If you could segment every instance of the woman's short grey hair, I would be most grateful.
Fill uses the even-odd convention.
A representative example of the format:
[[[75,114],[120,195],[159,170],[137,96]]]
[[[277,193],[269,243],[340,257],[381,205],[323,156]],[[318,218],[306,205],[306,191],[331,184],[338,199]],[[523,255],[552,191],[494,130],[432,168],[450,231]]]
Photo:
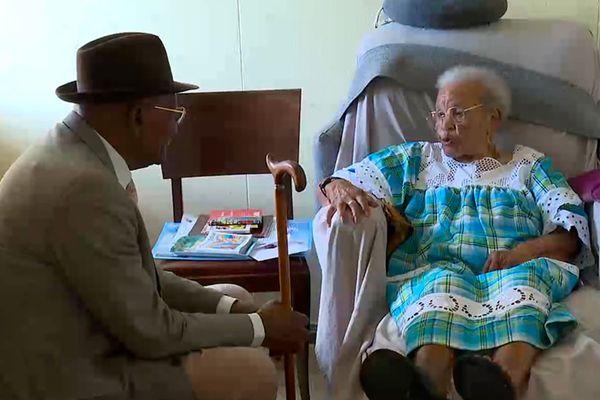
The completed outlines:
[[[438,78],[436,86],[438,90],[450,84],[469,82],[478,82],[485,86],[488,93],[483,100],[484,104],[488,107],[497,108],[500,110],[503,119],[507,117],[510,111],[511,103],[511,92],[506,82],[494,71],[483,67],[467,66],[457,66],[446,71]]]

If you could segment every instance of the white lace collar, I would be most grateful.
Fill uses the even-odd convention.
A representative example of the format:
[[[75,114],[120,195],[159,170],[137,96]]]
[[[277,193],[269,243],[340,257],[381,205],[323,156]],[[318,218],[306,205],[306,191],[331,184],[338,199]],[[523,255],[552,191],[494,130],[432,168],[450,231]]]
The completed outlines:
[[[429,143],[424,145],[419,175],[416,184],[416,188],[421,189],[443,186],[447,186],[459,188],[469,185],[484,185],[509,188],[520,190],[525,187],[532,166],[536,160],[544,155],[526,146],[517,145],[513,150],[512,157],[505,165],[491,156],[467,163],[457,161],[444,153],[441,143]]]

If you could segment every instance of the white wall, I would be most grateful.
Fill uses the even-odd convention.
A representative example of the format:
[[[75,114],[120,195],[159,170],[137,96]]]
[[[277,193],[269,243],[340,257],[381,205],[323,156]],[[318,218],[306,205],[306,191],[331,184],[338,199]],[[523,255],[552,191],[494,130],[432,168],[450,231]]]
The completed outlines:
[[[55,87],[75,78],[75,53],[79,46],[100,36],[119,31],[143,31],[158,34],[165,43],[176,79],[199,84],[204,91],[250,89],[303,88],[301,143],[301,161],[311,182],[313,175],[311,147],[315,135],[331,118],[346,92],[354,69],[354,53],[361,37],[371,26],[381,0],[44,0],[0,0],[0,176],[24,148],[70,111],[70,106],[54,97]],[[238,207],[250,205],[272,210],[272,187],[270,177],[231,177],[205,179],[184,185],[186,210],[197,213],[218,207]],[[597,37],[600,0],[510,0],[509,17],[574,19],[586,23]],[[158,166],[135,172],[142,210],[152,240],[156,237],[163,222],[171,218],[170,185],[162,179]],[[313,210],[313,187],[296,196],[296,212],[299,217],[311,217]]]
[[[205,91],[280,88],[303,88],[301,161],[310,178],[312,174],[311,144],[314,134],[332,115],[344,94],[353,69],[354,51],[361,36],[370,26],[379,4],[378,0],[331,1],[313,0],[292,1],[274,0],[132,0],[124,1],[108,0],[10,1],[2,0],[0,4],[0,140],[0,176],[25,146],[62,118],[71,107],[54,96],[55,87],[75,78],[75,50],[87,41],[116,31],[144,31],[158,34],[165,43],[176,79],[199,84]],[[271,177],[239,177],[198,179],[184,185],[186,209],[192,212],[201,212],[217,207],[239,207],[249,205],[272,209],[273,199]],[[171,217],[170,185],[162,179],[158,166],[134,173],[141,203],[151,239],[156,237],[163,222]],[[312,215],[312,188],[296,197],[297,215],[305,217]]]
[[[63,117],[71,107],[54,97],[54,88],[75,78],[75,52],[80,45],[102,35],[119,31],[143,31],[157,33],[165,42],[176,79],[198,83],[205,91],[299,87],[303,89],[301,147],[301,161],[311,181],[313,174],[311,147],[315,135],[330,119],[346,92],[354,67],[354,53],[361,36],[370,28],[381,0],[102,0],[42,0],[18,1],[0,0],[0,176],[25,147]],[[187,210],[199,213],[216,207],[234,207],[250,205],[272,209],[272,189],[270,177],[240,177],[199,179],[184,186]],[[510,0],[509,16],[522,17],[567,18],[582,21],[596,34],[598,29],[599,0]],[[170,186],[162,179],[158,166],[134,173],[140,193],[141,205],[151,238],[155,238],[163,222],[171,217]],[[313,187],[296,196],[297,216],[308,217],[313,213]]]

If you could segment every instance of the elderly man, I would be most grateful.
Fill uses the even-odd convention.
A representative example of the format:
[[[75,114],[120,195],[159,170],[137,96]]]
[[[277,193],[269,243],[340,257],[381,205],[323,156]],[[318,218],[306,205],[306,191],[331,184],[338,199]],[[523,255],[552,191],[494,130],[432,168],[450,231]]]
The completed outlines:
[[[386,148],[338,172],[320,184],[323,208],[315,224],[317,248],[325,272],[321,306],[332,313],[319,320],[318,345],[332,362],[350,361],[349,349],[359,349],[361,384],[369,399],[444,399],[451,393],[451,377],[463,400],[522,398],[527,388],[530,370],[540,352],[554,345],[574,327],[577,321],[562,303],[578,282],[579,268],[589,264],[591,257],[587,218],[581,202],[561,174],[553,169],[549,158],[533,149],[521,145],[505,153],[497,149],[493,137],[510,109],[510,91],[502,79],[492,71],[476,67],[458,67],[444,73],[439,79],[436,109],[430,114],[440,141],[408,143]],[[371,332],[357,348],[350,344],[366,332]],[[385,223],[379,202],[388,215],[390,236]],[[380,303],[387,300],[386,315],[380,315]],[[356,281],[360,282],[356,292],[346,290]],[[387,237],[387,253],[382,241]],[[340,343],[341,332],[346,343]]]
[[[306,339],[306,317],[272,303],[257,311],[248,293],[240,288],[227,288],[237,299],[155,268],[142,218],[136,204],[135,190],[130,171],[160,162],[162,153],[186,112],[176,104],[175,94],[197,86],[174,82],[163,44],[157,36],[140,33],[121,33],[100,38],[78,49],[77,80],[56,89],[59,98],[77,104],[75,110],[16,161],[0,183],[0,314],[2,338],[0,342],[0,399],[73,399],[275,399],[277,390],[274,366],[261,347],[293,349]]]

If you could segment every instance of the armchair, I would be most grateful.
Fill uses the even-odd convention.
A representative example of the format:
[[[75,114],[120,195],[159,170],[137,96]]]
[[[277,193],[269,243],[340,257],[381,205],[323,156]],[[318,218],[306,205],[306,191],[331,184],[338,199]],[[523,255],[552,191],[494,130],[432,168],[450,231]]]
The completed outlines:
[[[598,102],[598,53],[593,39],[587,30],[574,23],[506,19],[485,27],[449,31],[425,30],[389,23],[368,34],[361,45],[357,59],[357,72],[350,96],[330,126],[318,136],[315,146],[317,178],[322,179],[380,149],[398,143],[434,139],[433,130],[426,118],[434,103],[434,88],[400,79],[394,68],[411,68],[410,50],[398,64],[390,65],[383,56],[380,67],[372,69],[374,54],[389,53],[390,45],[399,46],[442,46],[454,56],[493,64],[499,62],[514,86],[524,74],[534,74],[538,82],[567,82],[579,92],[572,98],[581,98],[589,105]],[[315,242],[323,274],[321,302],[316,348],[318,362],[327,379],[330,390],[336,399],[359,399],[364,397],[357,378],[362,354],[369,345],[379,322],[388,311],[385,302],[385,260],[386,226],[384,214],[378,211],[352,230],[335,219],[331,228],[326,227],[324,208],[316,216],[314,226]],[[567,304],[581,325],[563,341],[543,354],[532,371],[528,400],[548,399],[597,398],[600,390],[593,377],[600,365],[600,316],[596,311],[600,306],[600,293],[597,289],[599,264],[582,272],[583,287],[569,297]],[[598,135],[578,124],[575,133],[565,128],[569,110],[573,105],[548,102],[544,105],[561,114],[545,118],[541,106],[545,99],[524,92],[514,113],[497,136],[497,144],[504,150],[520,144],[532,147],[552,157],[556,168],[570,178],[598,167]],[[373,254],[382,254],[365,260],[342,254],[344,262],[333,263],[331,246],[343,239],[350,243],[373,241]],[[593,248],[597,253],[600,229],[600,203],[588,203]],[[430,73],[435,69],[435,62],[429,62]]]

